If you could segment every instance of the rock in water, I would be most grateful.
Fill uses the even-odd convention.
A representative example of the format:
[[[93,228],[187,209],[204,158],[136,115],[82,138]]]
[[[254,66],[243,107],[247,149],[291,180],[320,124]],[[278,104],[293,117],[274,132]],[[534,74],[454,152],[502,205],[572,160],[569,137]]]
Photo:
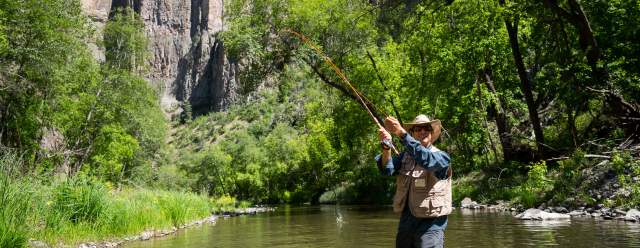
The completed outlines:
[[[554,210],[552,211],[559,213],[568,213],[569,211],[564,207],[556,207],[552,209]]]
[[[524,220],[550,220],[569,219],[570,215],[566,214],[556,213],[550,213],[537,209],[532,208],[528,209],[524,212],[517,215],[516,214],[516,218]]]
[[[581,210],[575,210],[569,213],[568,214],[568,215],[573,216],[580,216],[585,214],[585,212]]]
[[[631,221],[638,222],[640,221],[640,211],[636,209],[630,209],[626,214],[624,219],[627,221]]]
[[[478,205],[478,203],[472,200],[468,197],[465,197],[460,203],[461,208],[473,208]]]

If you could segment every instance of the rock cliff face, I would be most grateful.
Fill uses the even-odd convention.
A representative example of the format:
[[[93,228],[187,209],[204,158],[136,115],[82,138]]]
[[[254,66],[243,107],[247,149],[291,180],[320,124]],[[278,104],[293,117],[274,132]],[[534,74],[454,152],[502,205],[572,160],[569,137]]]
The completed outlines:
[[[223,12],[224,0],[81,0],[84,12],[95,22],[97,29],[101,30],[110,15],[118,7],[132,7],[142,18],[145,24],[145,32],[150,41],[149,47],[151,55],[148,61],[150,68],[148,79],[152,84],[162,89],[161,103],[165,111],[175,114],[183,104],[190,104],[194,114],[225,110],[237,97],[236,93],[237,89],[236,74],[238,67],[237,63],[229,60],[225,54],[224,45],[220,39],[216,38],[216,34],[224,29]],[[96,48],[94,52],[98,59],[104,59],[103,51]]]

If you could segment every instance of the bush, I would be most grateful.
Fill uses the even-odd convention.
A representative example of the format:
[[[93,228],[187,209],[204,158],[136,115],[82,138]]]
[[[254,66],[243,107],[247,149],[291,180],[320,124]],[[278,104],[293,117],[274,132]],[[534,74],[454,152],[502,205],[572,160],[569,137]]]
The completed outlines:
[[[211,202],[213,210],[214,213],[218,213],[229,212],[234,211],[236,208],[236,198],[231,196],[225,195],[219,198],[215,199],[212,199]]]
[[[547,167],[546,162],[542,161],[537,163],[532,164],[528,173],[528,177],[524,184],[520,185],[515,189],[516,197],[517,201],[521,203],[524,207],[528,208],[533,207],[540,202],[544,198],[546,193],[552,189],[553,187],[552,181],[547,178]]]

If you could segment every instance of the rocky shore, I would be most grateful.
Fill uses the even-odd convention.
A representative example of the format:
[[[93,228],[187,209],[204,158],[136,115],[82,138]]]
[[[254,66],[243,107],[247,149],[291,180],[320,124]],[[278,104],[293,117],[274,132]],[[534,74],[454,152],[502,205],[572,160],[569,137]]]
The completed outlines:
[[[507,203],[500,201],[496,204],[492,205],[488,205],[480,204],[467,197],[460,202],[460,207],[468,209],[482,209],[502,211],[510,211],[516,218],[524,220],[552,220],[576,218],[580,217],[587,218],[593,218],[611,220],[627,221],[640,223],[640,210],[633,208],[609,208],[601,204],[591,207],[580,207],[573,209],[560,206],[553,207],[549,207],[544,204],[541,205],[537,208],[531,208],[525,210],[518,206],[509,206]]]
[[[193,221],[193,222],[168,229],[153,229],[144,231],[137,235],[115,240],[82,243],[76,247],[81,248],[108,248],[119,247],[126,242],[137,241],[145,241],[154,238],[163,237],[169,235],[176,234],[179,230],[192,227],[200,226],[204,224],[212,224],[216,222],[219,217],[224,217],[222,218],[244,215],[253,215],[259,213],[270,212],[276,209],[272,207],[250,207],[252,208],[237,209],[233,211],[227,211],[219,213],[215,213],[210,216],[200,220]],[[31,240],[29,243],[32,248],[49,248],[51,247],[44,242],[36,240]],[[73,247],[71,246],[61,246],[64,247]]]

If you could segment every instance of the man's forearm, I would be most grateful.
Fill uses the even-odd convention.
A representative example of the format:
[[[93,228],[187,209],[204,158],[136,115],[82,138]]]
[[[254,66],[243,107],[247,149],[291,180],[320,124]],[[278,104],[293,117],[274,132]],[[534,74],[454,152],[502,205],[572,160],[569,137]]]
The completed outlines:
[[[390,160],[392,159],[391,155],[391,151],[387,149],[382,149],[381,158],[380,162],[381,162],[379,166],[382,167],[379,169],[384,169],[382,168],[386,166],[389,161]]]

